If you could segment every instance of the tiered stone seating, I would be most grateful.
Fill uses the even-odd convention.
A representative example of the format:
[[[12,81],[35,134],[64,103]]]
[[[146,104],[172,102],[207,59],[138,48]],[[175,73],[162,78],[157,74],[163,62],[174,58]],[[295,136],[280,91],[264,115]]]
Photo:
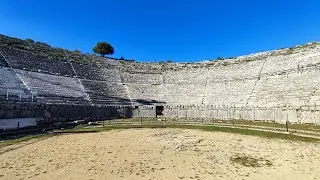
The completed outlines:
[[[133,102],[143,101],[144,99],[149,105],[152,101],[154,105],[155,104],[160,104],[181,105],[198,105],[202,104],[202,102],[204,91],[204,84],[166,84],[159,85],[143,84],[133,84],[131,83],[127,85]]]
[[[163,65],[155,63],[146,63],[128,62],[120,62],[122,63],[118,63],[119,67],[122,73],[123,72],[127,72],[135,74],[136,73],[153,74],[161,74],[163,71]]]
[[[269,76],[271,77],[261,79],[257,84],[255,89],[252,94],[252,96],[249,102],[249,105],[259,106],[263,107],[267,107],[281,105],[295,106],[306,105],[311,105],[310,101],[312,94],[319,86],[317,82],[319,81],[318,77],[319,71],[309,71],[307,72],[299,73],[295,73],[287,75]]]
[[[204,68],[194,68],[192,69],[187,69],[175,71],[168,71],[164,72],[163,78],[165,84],[192,84],[203,83],[206,81],[207,75],[208,70]]]
[[[109,64],[108,62],[99,61],[99,59],[94,58],[80,54],[70,54],[69,57],[76,72],[78,77],[84,79],[115,82],[121,82],[120,79],[120,74],[119,70],[116,65]]]
[[[280,72],[289,70],[293,70],[297,71],[298,65],[297,55],[295,54],[296,55],[282,56],[274,56],[268,57],[263,69],[261,73],[264,74],[270,74],[270,75],[279,73]]]
[[[59,75],[66,76],[74,76],[74,74],[70,65],[65,59],[61,59],[53,58],[46,56],[35,54],[29,51],[21,50],[14,48],[0,46],[0,52],[4,55],[11,67],[18,69],[24,69],[26,70],[39,72]]]
[[[320,48],[319,51],[314,53],[315,54],[309,54],[303,55],[300,57],[296,59],[298,59],[299,67],[301,68],[300,71],[302,70],[302,71],[307,68],[311,66],[318,66],[318,70],[319,69],[320,63]]]
[[[320,87],[316,87],[313,92],[310,98],[309,105],[314,106],[314,105],[319,106],[320,104]]]
[[[167,104],[180,105],[198,105],[202,104],[203,98],[204,96],[205,82],[201,83],[197,83],[191,84],[192,83],[186,84],[165,84],[165,91],[166,89],[164,100]]]
[[[122,72],[123,80],[124,83],[128,83],[143,84],[159,84],[163,84],[163,78],[162,74],[152,74],[140,73],[136,73]]]
[[[231,60],[225,60],[203,63],[140,63],[124,61],[117,61],[93,55],[79,53],[51,47],[43,43],[22,40],[0,35],[0,52],[4,55],[0,57],[0,67],[9,65],[17,70],[19,76],[13,71],[7,68],[0,69],[0,94],[6,95],[8,89],[14,91],[21,91],[23,97],[30,95],[29,87],[32,91],[37,91],[37,98],[43,103],[89,103],[101,105],[121,105],[134,103],[141,104],[147,104],[158,103],[170,105],[206,105],[251,106],[300,105],[316,103],[320,104],[320,92],[318,75],[320,67],[320,46],[316,44],[307,45],[296,48],[259,53],[241,57]]]
[[[102,75],[104,79],[104,81],[112,82],[117,83],[121,83],[121,74],[119,70],[116,66],[110,65],[106,66],[103,66],[101,70],[102,71]]]
[[[90,55],[88,54],[87,56],[94,61],[102,62],[108,64],[108,65],[112,65],[116,66],[118,65],[118,61],[114,59],[112,59],[105,57],[98,56],[94,55]]]
[[[319,50],[320,52],[320,47],[315,47],[317,48],[306,49],[296,50],[292,51],[292,53],[282,55],[272,56],[267,57],[267,60],[261,73],[263,74],[267,74],[272,75],[282,72],[289,72],[298,71],[298,66],[300,71],[306,68],[311,65],[319,64],[320,62],[320,57]]]
[[[131,103],[128,95],[122,83],[114,83],[103,81],[82,80],[81,81],[82,83],[90,97],[92,103],[94,104],[101,105],[99,104],[106,105],[128,105]]]
[[[204,103],[206,105],[230,105],[228,106],[235,105],[240,106],[245,104],[249,97],[256,81],[257,80],[248,79],[250,80],[238,81],[227,81],[223,82],[209,81],[206,88]]]
[[[36,96],[39,101],[44,103],[69,104],[88,104],[89,100],[81,85],[79,80],[74,78],[66,77],[51,75],[40,73],[31,72],[20,70],[16,70],[21,77],[25,83]]]
[[[101,81],[120,82],[120,73],[118,69],[114,66],[110,65],[109,67],[104,67],[100,66],[100,67],[93,64],[76,63],[72,62],[72,64],[79,78],[84,79],[97,80]]]
[[[31,43],[29,44],[30,48],[30,52],[31,51],[36,54],[44,56],[53,57],[59,59],[66,59],[66,53],[69,51],[59,48],[50,47],[49,45],[45,45],[37,43]]]
[[[253,78],[259,76],[259,74],[263,64],[263,60],[258,60],[256,61],[247,61],[249,62],[244,61],[240,61],[237,63],[230,64],[225,66],[209,67],[208,75],[208,79],[214,81],[221,81],[219,82],[226,80],[228,81],[241,80],[245,78]]]
[[[7,100],[7,94],[8,92],[9,98],[8,100],[15,100],[20,101],[20,97],[21,95],[21,100],[26,101],[32,100],[31,99],[31,95],[26,88],[23,83],[12,69],[4,67],[0,67],[0,99],[3,100]]]
[[[132,101],[138,104],[140,103],[138,102],[144,100],[147,102],[164,102],[165,98],[166,87],[162,85],[141,84],[136,84],[131,83],[127,84],[129,92],[130,92],[130,96],[132,99]]]
[[[127,84],[131,97],[134,102],[138,99],[142,100],[146,100],[148,102],[154,102],[154,104],[161,104],[165,103],[170,104],[201,104],[203,99],[204,89],[206,78],[207,69],[203,68],[185,69],[178,69],[175,71],[171,71],[167,70],[162,72],[162,74],[157,74],[158,70],[162,68],[156,64],[154,67],[147,69],[135,69],[131,70],[127,69],[122,74],[124,77],[124,83],[128,83]],[[139,73],[136,72],[143,71]],[[151,66],[150,64],[147,66]]]

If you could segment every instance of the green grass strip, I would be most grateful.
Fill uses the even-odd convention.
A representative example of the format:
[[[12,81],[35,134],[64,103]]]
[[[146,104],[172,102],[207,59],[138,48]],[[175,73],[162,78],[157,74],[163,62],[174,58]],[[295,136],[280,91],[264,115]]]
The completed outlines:
[[[39,135],[31,135],[22,137],[17,139],[9,140],[5,140],[1,142],[0,143],[0,149],[7,146],[12,145],[23,142],[28,141],[33,139],[37,139],[46,138],[52,136],[52,134],[48,135],[50,134],[43,134]]]
[[[299,136],[292,134],[287,134],[271,132],[263,131],[248,129],[243,129],[227,127],[220,127],[212,125],[205,126],[189,125],[155,125],[149,124],[151,125],[112,125],[101,127],[92,127],[86,128],[80,127],[74,129],[59,131],[62,133],[77,133],[94,132],[98,132],[118,129],[122,129],[143,128],[169,128],[190,129],[194,129],[207,131],[214,132],[220,132],[233,133],[245,135],[257,136],[267,138],[281,139],[294,141],[311,142],[319,142],[320,140],[316,138]]]
[[[187,129],[191,129],[202,130],[212,132],[218,132],[233,133],[245,135],[256,136],[260,137],[278,139],[282,139],[291,141],[310,142],[319,142],[320,140],[316,138],[299,136],[292,134],[286,134],[271,132],[262,131],[249,129],[243,129],[227,127],[220,127],[212,125],[203,126],[191,125],[161,125],[147,124],[145,125],[108,125],[103,127],[99,127],[79,126],[72,129],[55,131],[58,133],[56,134],[73,133],[93,133],[113,130],[122,129],[126,129],[149,128],[170,128]],[[43,134],[39,135],[33,135],[27,136],[17,139],[0,142],[0,148],[11,145],[34,139],[47,138],[45,137],[55,136],[51,134]]]

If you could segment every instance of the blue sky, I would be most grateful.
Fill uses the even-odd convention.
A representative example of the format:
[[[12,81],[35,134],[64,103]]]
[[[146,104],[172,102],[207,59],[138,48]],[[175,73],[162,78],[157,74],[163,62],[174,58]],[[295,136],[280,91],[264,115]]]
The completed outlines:
[[[72,50],[76,49],[86,52],[92,52],[92,47],[99,41],[107,41],[113,45],[116,52],[113,57],[118,57],[122,56],[128,59],[135,59],[139,61],[158,61],[171,59],[178,62],[195,61],[214,59],[218,56],[226,57],[242,55],[262,51],[292,46],[312,41],[320,41],[320,0],[310,0],[299,1],[291,0],[270,0],[266,1],[250,0],[199,0],[195,1],[185,0],[163,0],[159,1],[145,0],[93,0],[87,1],[63,0],[0,0],[0,33],[11,36],[22,38],[29,38]]]

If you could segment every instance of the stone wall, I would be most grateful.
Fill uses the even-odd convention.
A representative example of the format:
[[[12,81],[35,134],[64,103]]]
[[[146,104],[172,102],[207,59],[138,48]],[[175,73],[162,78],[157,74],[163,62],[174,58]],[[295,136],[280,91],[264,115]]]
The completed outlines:
[[[40,122],[38,123],[45,123],[45,124],[62,121],[79,120],[85,119],[90,120],[102,120],[115,118],[119,118],[132,117],[132,107],[128,106],[106,106],[72,105],[63,105],[32,103],[3,102],[0,102],[0,119],[30,118],[39,118]]]
[[[38,126],[37,125],[37,118],[17,118],[15,119],[0,119],[0,135],[1,133],[1,129],[10,130],[16,130],[19,123],[19,128],[32,127]]]
[[[287,120],[291,123],[301,123],[320,124],[320,106],[312,106],[290,107],[267,107],[269,108],[261,107],[241,107],[219,106],[166,106],[164,112],[163,112],[165,117],[174,118],[201,118],[208,119],[231,120],[247,120],[264,121],[268,121],[280,123],[285,123]]]
[[[136,106],[133,110],[132,117],[137,117],[135,118],[142,117],[147,117],[145,118],[152,117],[152,118],[156,117],[156,110],[155,106]]]

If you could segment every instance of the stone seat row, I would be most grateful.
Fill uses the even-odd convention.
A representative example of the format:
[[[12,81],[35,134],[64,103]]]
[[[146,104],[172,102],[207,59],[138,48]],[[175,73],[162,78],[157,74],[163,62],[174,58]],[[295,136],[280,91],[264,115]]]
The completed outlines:
[[[79,82],[77,79],[59,76],[50,75],[46,74],[30,72],[23,71],[19,70],[18,73],[23,80],[26,85],[30,90],[30,91],[35,92],[38,96],[45,95],[52,95],[50,94],[63,96],[78,97],[85,97],[86,95]]]

